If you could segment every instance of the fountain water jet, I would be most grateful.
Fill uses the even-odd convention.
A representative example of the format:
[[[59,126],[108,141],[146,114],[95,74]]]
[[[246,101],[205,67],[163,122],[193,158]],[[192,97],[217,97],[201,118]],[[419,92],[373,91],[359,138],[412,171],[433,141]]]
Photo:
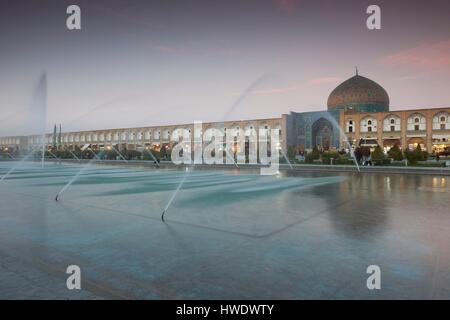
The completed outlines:
[[[43,168],[45,159],[46,139],[46,120],[47,114],[46,116],[47,108],[47,76],[44,72],[39,79],[38,84],[35,90],[34,99],[34,103],[33,108],[38,112],[36,113],[41,115],[41,119],[37,119],[38,126],[42,125],[39,131],[43,132],[41,138],[42,140],[42,145],[41,149],[42,153],[41,164]]]
[[[17,163],[6,173],[0,178],[0,182],[4,180],[7,177],[19,167],[35,152],[34,148],[32,148],[32,150],[26,155]]]
[[[55,201],[59,201],[59,197],[67,190],[80,175],[83,172],[96,160],[98,159],[94,158],[93,158],[77,172],[67,184],[59,191],[55,197]],[[105,152],[101,150],[100,155],[101,155]]]
[[[281,148],[279,149],[285,159],[289,165],[291,170],[293,169],[293,167],[291,163],[285,153],[283,149]]]
[[[267,78],[268,75],[264,74],[258,78],[252,83],[244,91],[232,105],[224,115],[224,122],[227,118],[235,109],[246,97],[251,91]],[[162,213],[161,216],[162,221],[164,222],[164,214],[168,209],[186,180],[190,172],[186,167],[186,173],[182,180],[175,191]],[[238,164],[236,162],[227,149],[225,151],[226,155],[230,157],[233,161],[236,167],[239,168]],[[194,160],[192,170],[195,166],[195,158]]]
[[[186,173],[183,177],[175,191],[172,195],[163,211],[161,215],[161,219],[164,223],[165,222],[164,217],[165,214],[168,209],[175,198],[177,194],[185,182],[190,172],[188,167],[186,167]],[[195,165],[195,163],[192,168],[193,171],[193,169]]]
[[[79,161],[81,161],[71,150],[67,149],[68,152]]]
[[[16,158],[12,156],[9,152],[6,152],[6,153],[11,159],[16,160]]]
[[[145,148],[144,148],[143,152],[145,152],[150,155],[153,159],[156,165],[159,167],[159,164],[157,160],[153,154],[149,149]]]
[[[112,149],[121,157],[123,161],[128,162],[128,160],[126,160],[124,156],[115,148],[113,147],[115,146],[111,146]]]
[[[60,160],[52,151],[48,150],[46,151],[55,158],[55,159]]]
[[[269,76],[266,74],[264,74],[258,78],[250,84],[238,98],[231,106],[228,110],[223,117],[225,122],[228,117],[235,109],[247,96],[250,92],[256,88],[259,84],[265,80]],[[164,223],[164,215],[169,208],[178,193],[186,180],[190,172],[188,168],[186,168],[186,173],[175,191],[164,209],[161,215],[161,219]],[[225,154],[233,160],[234,165],[238,168],[240,168],[234,159],[234,157],[230,154],[229,150],[225,149]],[[195,158],[194,160],[192,170],[195,166]]]
[[[347,136],[340,126],[337,122],[335,118],[329,113],[326,114],[328,114],[327,121],[328,119],[331,123],[332,121],[333,126],[338,129],[341,135],[345,137],[345,141],[349,149],[350,153],[350,154],[352,157],[356,166],[358,172],[360,172],[360,168],[356,158],[354,152],[353,148],[350,143]]]

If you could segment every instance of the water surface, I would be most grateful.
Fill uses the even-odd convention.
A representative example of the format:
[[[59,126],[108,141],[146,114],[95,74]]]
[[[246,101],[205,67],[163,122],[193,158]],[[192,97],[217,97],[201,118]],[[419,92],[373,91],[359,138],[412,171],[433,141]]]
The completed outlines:
[[[42,169],[39,164],[25,163],[0,183],[0,298],[98,298],[195,299],[319,299],[450,298],[450,220],[449,199],[450,189],[448,177],[408,175],[306,173],[287,171],[278,176],[260,176],[257,170],[193,170],[165,214],[166,223],[160,222],[161,213],[185,174],[184,170],[165,170],[124,166],[92,166],[82,171],[79,177],[63,194],[59,202],[54,202],[55,195],[81,168],[77,164],[48,164]],[[73,264],[79,265],[82,271],[82,291],[66,290],[66,267]],[[366,286],[366,267],[373,264],[380,266],[382,273],[382,290],[369,291]],[[8,171],[15,162],[0,162],[0,176]]]

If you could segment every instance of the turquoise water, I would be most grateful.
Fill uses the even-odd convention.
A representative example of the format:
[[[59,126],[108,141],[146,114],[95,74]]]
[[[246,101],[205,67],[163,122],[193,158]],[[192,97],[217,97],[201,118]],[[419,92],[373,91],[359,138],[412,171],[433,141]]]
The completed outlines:
[[[185,174],[184,170],[167,170],[144,167],[93,165],[81,172],[79,178],[55,201],[55,195],[80,171],[81,165],[48,164],[43,168],[37,164],[27,163],[21,165],[0,183],[0,298],[61,298],[231,299],[250,298],[256,299],[427,298],[450,298],[450,219],[449,200],[450,188],[448,177],[369,174],[346,174],[283,172],[278,176],[260,176],[257,170],[193,170],[165,214],[165,224],[160,219],[161,214]],[[66,267],[74,264],[80,266],[82,273],[82,291],[69,291],[66,287]],[[373,264],[379,265],[382,273],[382,289],[371,291],[366,288],[366,267]],[[0,176],[7,172],[15,162],[0,162]]]

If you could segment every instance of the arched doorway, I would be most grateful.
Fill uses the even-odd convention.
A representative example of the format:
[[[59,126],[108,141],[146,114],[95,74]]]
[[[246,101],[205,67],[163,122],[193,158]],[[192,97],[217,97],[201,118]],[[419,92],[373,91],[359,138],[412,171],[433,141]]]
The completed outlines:
[[[325,151],[330,149],[333,143],[333,127],[330,121],[324,118],[319,118],[312,126],[312,143],[313,147],[315,146],[320,149],[325,150]]]
[[[423,138],[417,137],[413,137],[415,138],[410,138],[407,143],[407,148],[410,150],[414,150],[419,144],[423,151],[427,151],[426,150],[425,140]]]
[[[383,142],[383,146],[384,152],[387,152],[396,145],[400,148],[402,147],[400,139],[396,138],[391,138],[393,139],[384,139]]]

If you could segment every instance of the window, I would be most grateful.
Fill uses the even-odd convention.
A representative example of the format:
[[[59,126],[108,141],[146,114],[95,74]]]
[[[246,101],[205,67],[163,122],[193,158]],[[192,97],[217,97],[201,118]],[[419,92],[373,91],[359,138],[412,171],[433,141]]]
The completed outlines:
[[[350,133],[353,132],[353,126],[349,126],[349,131]]]
[[[395,124],[395,119],[391,119],[390,122],[391,124]]]
[[[419,121],[420,121],[418,117],[417,116],[414,120],[415,123],[419,123]]]
[[[445,122],[446,120],[446,119],[443,115],[440,119],[441,122]]]
[[[372,125],[372,121],[370,120],[368,120],[368,125]]]

